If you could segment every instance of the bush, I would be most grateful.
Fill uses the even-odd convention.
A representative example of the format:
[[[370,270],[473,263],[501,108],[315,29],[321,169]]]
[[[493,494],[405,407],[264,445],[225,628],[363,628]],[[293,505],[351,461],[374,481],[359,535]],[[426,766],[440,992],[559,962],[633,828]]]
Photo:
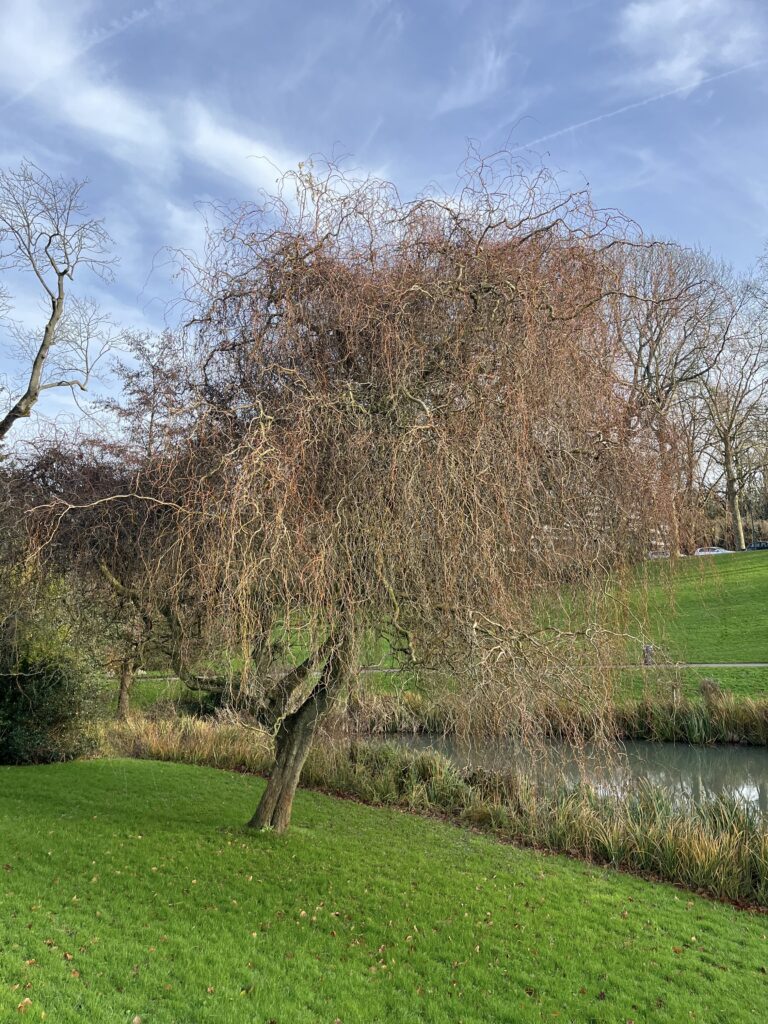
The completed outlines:
[[[62,655],[51,656],[33,655],[20,649],[14,644],[6,642],[0,648],[0,764],[41,763],[67,759],[84,752],[84,742],[78,728],[83,712],[86,689],[83,674],[74,661]]]

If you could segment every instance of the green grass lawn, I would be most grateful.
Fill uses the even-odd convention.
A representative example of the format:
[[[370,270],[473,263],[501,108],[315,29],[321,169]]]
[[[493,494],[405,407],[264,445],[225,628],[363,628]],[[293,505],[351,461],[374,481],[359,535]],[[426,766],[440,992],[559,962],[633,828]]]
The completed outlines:
[[[441,1022],[708,1022],[765,1021],[768,1002],[768,920],[666,886],[507,846],[444,824],[301,791],[288,836],[248,833],[239,826],[250,814],[264,784],[260,780],[203,768],[149,762],[99,761],[41,767],[0,769],[0,1020],[40,1020],[56,1024],[131,1024],[177,1024]]]
[[[132,710],[145,712],[162,702],[181,703],[190,708],[204,699],[205,695],[189,688],[179,679],[168,673],[148,673],[136,676],[130,693],[130,706]],[[94,696],[96,704],[96,714],[107,717],[112,717],[116,709],[119,685],[117,677],[102,674],[97,680],[94,689]]]
[[[673,565],[657,564],[649,567],[648,608],[652,635],[674,660],[693,662],[768,662],[768,552],[749,552],[724,556],[681,559]]]
[[[768,699],[768,669],[730,668],[707,668],[705,669],[684,669],[674,670],[664,669],[634,670],[623,673],[620,682],[620,693],[625,696],[640,697],[645,692],[661,695],[672,692],[673,686],[677,685],[683,695],[693,698],[700,696],[700,687],[703,679],[715,680],[723,690],[733,692],[736,696],[757,699]]]

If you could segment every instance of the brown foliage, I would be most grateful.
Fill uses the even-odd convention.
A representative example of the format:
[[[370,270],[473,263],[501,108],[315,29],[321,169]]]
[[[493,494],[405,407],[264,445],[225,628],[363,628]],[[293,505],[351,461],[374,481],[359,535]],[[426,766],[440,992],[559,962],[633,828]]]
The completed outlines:
[[[526,177],[502,158],[468,167],[453,196],[429,195],[404,203],[391,184],[305,168],[285,181],[282,194],[252,206],[220,210],[203,262],[184,261],[190,313],[183,351],[189,367],[186,441],[176,436],[137,476],[131,500],[152,582],[186,644],[194,620],[196,638],[240,654],[239,689],[258,701],[281,735],[344,687],[370,634],[384,634],[405,664],[442,669],[473,705],[535,737],[542,706],[574,702],[600,715],[617,616],[605,584],[646,551],[652,531],[669,512],[654,446],[629,419],[618,373],[620,358],[605,310],[605,298],[617,288],[615,250],[630,230],[620,218],[593,210],[587,195],[562,194],[547,173]],[[282,662],[294,661],[309,651],[304,667],[272,684]]]
[[[629,431],[601,299],[615,285],[609,252],[626,224],[594,212],[585,196],[559,195],[549,177],[511,180],[505,163],[474,167],[455,196],[402,203],[391,184],[301,174],[291,181],[293,197],[229,212],[201,267],[187,266],[197,303],[191,333],[199,374],[200,415],[192,444],[172,472],[185,481],[176,515],[179,566],[217,618],[232,623],[243,643],[293,625],[321,641],[332,628],[358,638],[364,629],[387,626],[415,663],[447,665],[464,680],[508,674],[510,666],[565,647],[572,657],[584,639],[555,630],[548,602],[564,588],[598,581],[643,551],[663,501],[652,449],[637,430]]]

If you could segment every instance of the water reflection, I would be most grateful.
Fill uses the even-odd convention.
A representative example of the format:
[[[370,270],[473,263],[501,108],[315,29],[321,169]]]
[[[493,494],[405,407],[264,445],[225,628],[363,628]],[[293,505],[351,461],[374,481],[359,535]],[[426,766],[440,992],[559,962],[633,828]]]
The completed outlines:
[[[726,797],[751,805],[768,814],[768,748],[731,745],[708,747],[666,743],[627,742],[606,767],[604,759],[588,753],[586,758],[576,758],[563,748],[553,748],[550,767],[538,761],[533,765],[534,773],[544,780],[555,774],[554,763],[573,784],[584,778],[602,792],[623,793],[635,782],[642,781],[663,788],[676,800],[702,802],[715,797]],[[433,749],[442,753],[459,765],[499,770],[523,767],[530,771],[532,766],[529,758],[513,747],[500,742],[464,744],[451,737],[399,735],[393,740],[413,750]]]

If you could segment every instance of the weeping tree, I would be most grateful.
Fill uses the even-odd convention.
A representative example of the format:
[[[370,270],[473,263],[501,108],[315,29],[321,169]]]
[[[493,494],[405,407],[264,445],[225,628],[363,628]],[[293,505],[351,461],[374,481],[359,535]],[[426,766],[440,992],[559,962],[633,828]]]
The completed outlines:
[[[628,230],[622,219],[593,210],[587,195],[562,194],[546,172],[528,175],[503,158],[468,166],[451,195],[429,194],[405,203],[389,182],[346,179],[333,168],[303,168],[255,205],[220,207],[202,259],[183,261],[190,310],[179,360],[188,373],[185,429],[149,457],[133,488],[132,508],[142,509],[148,581],[169,624],[179,673],[189,681],[199,649],[229,652],[229,668],[215,681],[248,707],[275,736],[275,766],[250,825],[283,831],[289,824],[294,791],[320,720],[354,685],[361,658],[382,636],[393,662],[448,680],[461,715],[483,728],[515,733],[534,745],[546,735],[554,716],[578,712],[597,732],[606,727],[613,640],[623,626],[617,586],[622,570],[647,551],[648,538],[661,517],[668,516],[655,447],[641,430],[629,429],[615,338],[605,316],[604,296],[619,287],[612,251]]]
[[[158,557],[182,652],[186,610],[194,608],[197,633],[225,628],[236,656],[231,681],[275,735],[275,766],[251,825],[282,830],[288,827],[294,793],[317,726],[333,700],[348,692],[369,637],[383,634],[401,664],[439,669],[453,680],[466,714],[488,714],[533,742],[545,733],[546,709],[575,707],[598,723],[604,719],[610,643],[608,581],[643,552],[660,517],[669,515],[654,446],[641,430],[629,429],[618,373],[619,353],[605,315],[603,297],[618,287],[612,250],[628,231],[621,219],[595,211],[586,195],[563,195],[546,172],[527,176],[502,158],[469,166],[453,193],[403,202],[391,184],[303,168],[284,182],[280,194],[243,207],[218,209],[219,228],[210,235],[204,259],[184,263],[192,306],[186,340],[196,411],[187,443],[155,465],[152,502],[164,503]]]

